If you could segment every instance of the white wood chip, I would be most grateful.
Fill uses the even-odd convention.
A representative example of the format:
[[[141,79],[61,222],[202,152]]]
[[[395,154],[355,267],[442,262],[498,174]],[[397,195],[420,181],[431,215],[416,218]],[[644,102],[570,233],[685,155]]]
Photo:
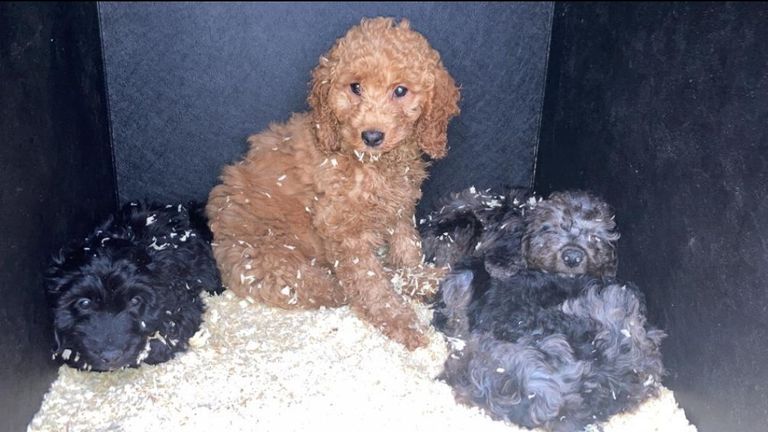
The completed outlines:
[[[161,245],[157,245],[157,238],[153,236],[153,241],[149,246],[149,247],[159,251],[169,248],[172,245],[169,243],[165,243]]]

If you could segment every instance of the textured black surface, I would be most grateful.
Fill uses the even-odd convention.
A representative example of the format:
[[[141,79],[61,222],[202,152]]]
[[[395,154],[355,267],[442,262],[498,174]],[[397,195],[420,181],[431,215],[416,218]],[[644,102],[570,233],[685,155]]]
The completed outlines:
[[[100,9],[120,197],[121,201],[146,197],[169,201],[206,198],[223,166],[239,158],[246,149],[245,138],[265,128],[271,122],[286,121],[292,112],[305,110],[310,71],[333,42],[364,17],[389,16],[410,18],[413,28],[423,33],[441,54],[448,69],[462,87],[461,115],[449,127],[449,156],[432,167],[432,179],[425,184],[425,206],[438,195],[474,184],[485,188],[503,183],[528,186],[532,179],[533,153],[537,141],[553,3],[461,3],[354,3],[148,4],[100,3]]]
[[[601,194],[616,207],[618,226],[624,237],[619,241],[619,276],[637,282],[647,294],[651,320],[666,328],[670,335],[663,345],[665,363],[671,373],[665,380],[700,431],[765,431],[768,418],[768,201],[768,25],[768,6],[764,3],[587,4],[567,3],[556,7],[536,184],[539,191],[585,186]]]
[[[96,4],[28,3],[2,3],[0,9],[0,172],[0,336],[0,431],[23,431],[36,411],[49,384],[55,377],[55,364],[50,360],[52,343],[50,320],[43,294],[42,272],[51,253],[70,237],[82,235],[93,221],[114,209],[116,204],[100,49]]]

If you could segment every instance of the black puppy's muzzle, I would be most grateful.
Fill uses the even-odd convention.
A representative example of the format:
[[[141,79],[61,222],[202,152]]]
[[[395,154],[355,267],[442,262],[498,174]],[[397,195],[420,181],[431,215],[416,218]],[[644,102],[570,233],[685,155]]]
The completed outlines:
[[[121,349],[107,349],[97,354],[98,358],[101,360],[102,364],[108,368],[120,367],[124,356],[125,355],[125,351]]]

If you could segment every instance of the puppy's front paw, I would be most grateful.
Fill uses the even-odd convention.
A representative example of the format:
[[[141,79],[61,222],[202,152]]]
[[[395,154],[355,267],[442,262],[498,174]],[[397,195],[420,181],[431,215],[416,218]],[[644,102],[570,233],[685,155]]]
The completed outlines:
[[[392,320],[381,324],[382,332],[389,338],[405,346],[408,350],[412,350],[429,345],[429,339],[421,327],[417,322],[415,316],[409,316],[412,314],[400,314]]]
[[[427,346],[429,343],[429,338],[423,333],[417,330],[406,330],[398,329],[387,335],[392,339],[404,345],[410,351]]]
[[[405,238],[398,241],[393,241],[389,251],[388,261],[392,264],[398,267],[414,267],[420,265],[423,260],[422,250],[416,240],[409,238]]]
[[[414,267],[420,265],[423,261],[422,243],[419,235],[415,228],[407,221],[401,220],[395,227],[389,242],[389,251],[388,262],[397,267]]]

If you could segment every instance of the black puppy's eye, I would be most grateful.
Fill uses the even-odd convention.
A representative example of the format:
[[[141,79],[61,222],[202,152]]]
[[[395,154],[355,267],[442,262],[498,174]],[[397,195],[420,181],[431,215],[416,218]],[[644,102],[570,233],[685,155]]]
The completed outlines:
[[[134,296],[130,301],[131,306],[136,306],[140,305],[143,301],[141,297],[139,296]]]
[[[86,310],[90,309],[92,305],[92,301],[90,299],[86,298],[81,298],[76,302],[76,306],[80,309],[82,310]]]
[[[407,94],[408,90],[406,87],[402,86],[397,86],[394,91],[394,95],[399,98],[403,97]]]
[[[361,86],[359,83],[355,82],[355,83],[350,84],[350,88],[353,93],[357,95],[361,95]]]

